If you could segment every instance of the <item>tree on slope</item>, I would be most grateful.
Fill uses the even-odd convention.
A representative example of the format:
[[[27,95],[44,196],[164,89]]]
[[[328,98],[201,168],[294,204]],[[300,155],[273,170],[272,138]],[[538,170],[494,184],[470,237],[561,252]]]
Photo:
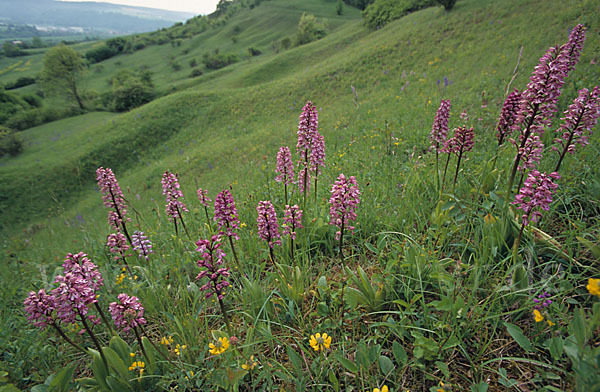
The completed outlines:
[[[78,85],[85,68],[83,60],[80,54],[71,48],[61,44],[50,49],[45,55],[43,61],[43,67],[41,75],[41,80],[42,86],[46,93],[51,95],[64,96],[68,101],[76,102],[80,109],[85,110],[82,100]]]

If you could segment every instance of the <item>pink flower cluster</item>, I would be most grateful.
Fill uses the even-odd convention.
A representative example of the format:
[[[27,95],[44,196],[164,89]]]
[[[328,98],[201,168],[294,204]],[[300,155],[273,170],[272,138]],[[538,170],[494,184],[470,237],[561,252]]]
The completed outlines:
[[[349,225],[350,221],[356,220],[356,216],[355,210],[360,201],[360,194],[355,177],[351,175],[348,179],[341,173],[331,188],[331,196],[329,201],[330,205],[330,224],[338,226],[341,229],[336,232],[336,239],[339,240],[343,230],[348,230],[352,231],[356,228]]]
[[[443,147],[447,139],[448,125],[451,105],[450,100],[442,100],[436,114],[430,135],[431,148],[429,149],[439,151],[441,147]]]
[[[124,293],[122,293],[117,296],[118,302],[113,302],[109,304],[109,310],[117,328],[126,333],[139,326],[146,324],[147,322],[143,316],[144,312],[144,309],[137,297],[128,295]]]
[[[318,176],[319,167],[324,167],[325,151],[324,137],[318,131],[318,114],[314,105],[310,100],[304,107],[300,116],[297,134],[298,141],[297,144],[297,152],[300,156],[298,179],[298,185],[301,191],[307,193],[310,188],[310,172]]]
[[[442,151],[446,153],[452,153],[459,156],[466,152],[470,151],[474,145],[474,131],[473,127],[469,128],[465,127],[460,127],[455,130],[454,136],[446,141]]]
[[[237,240],[239,237],[235,230],[239,228],[239,220],[237,211],[233,197],[229,190],[224,190],[217,195],[214,203],[215,209],[215,214],[214,221],[216,222],[221,235],[226,235]]]
[[[222,244],[221,241],[222,237],[220,235],[216,236],[212,236],[210,240],[202,239],[196,242],[197,247],[196,251],[201,253],[200,259],[197,263],[200,268],[204,268],[196,278],[198,280],[206,276],[210,280],[201,287],[201,291],[207,291],[206,298],[210,298],[214,293],[220,301],[224,296],[224,289],[231,284],[225,279],[230,276],[229,269],[222,266],[225,253],[220,249]]]
[[[497,135],[498,145],[502,145],[505,139],[511,135],[513,130],[512,128],[515,122],[516,118],[517,112],[521,98],[521,93],[515,88],[507,97],[505,101],[498,121],[496,137]]]
[[[557,180],[561,177],[555,172],[548,174],[540,172],[536,170],[532,170],[525,181],[523,186],[515,197],[515,201],[511,204],[517,205],[517,209],[524,211],[521,216],[522,224],[525,226],[532,222],[536,222],[542,215],[540,210],[548,211],[550,203],[553,201],[552,196],[558,185],[552,181]]]
[[[102,198],[104,206],[112,210],[108,214],[108,220],[110,225],[116,230],[120,230],[125,221],[130,221],[126,218],[127,208],[123,194],[117,181],[111,169],[100,167],[96,170],[98,185],[102,194]]]
[[[591,136],[592,130],[595,126],[600,115],[600,89],[597,85],[591,92],[586,88],[580,90],[578,96],[564,113],[565,117],[561,118],[564,122],[557,130],[558,137],[554,141],[566,149],[570,153],[574,153],[576,144],[583,146],[589,144],[589,136]]]
[[[212,201],[211,199],[207,197],[207,190],[202,190],[204,189],[200,188],[197,191],[197,195],[198,199],[200,202],[204,207],[208,207],[209,203],[213,202]]]
[[[67,324],[75,322],[78,315],[82,318],[88,314],[89,306],[97,302],[95,292],[85,278],[79,274],[68,272],[63,275],[58,275],[54,282],[59,284],[51,293],[55,300],[57,318]],[[93,314],[86,317],[96,324],[100,322]]]
[[[527,139],[523,147],[518,149],[521,159],[518,168],[519,171],[523,173],[529,169],[533,169],[538,166],[541,160],[544,146],[537,134],[534,134]]]
[[[271,248],[275,245],[281,246],[281,236],[279,232],[279,227],[275,210],[271,202],[269,201],[259,201],[257,208],[258,215],[257,219],[258,231],[258,236],[262,239],[268,242],[269,247]]]
[[[279,173],[275,178],[275,181],[282,182],[287,185],[291,184],[293,182],[294,174],[293,164],[289,147],[281,147],[277,154],[277,161],[276,172]]]
[[[94,315],[88,314],[89,306],[97,302],[96,292],[103,284],[103,279],[95,264],[88,259],[86,254],[81,252],[76,254],[69,253],[66,257],[63,266],[64,275],[58,275],[55,279],[56,287],[48,294],[45,290],[31,291],[24,302],[25,310],[28,315],[27,319],[34,325],[43,329],[49,324],[54,324],[59,320],[67,324],[75,322],[78,315],[81,319],[85,317],[96,325],[101,321]]]
[[[147,262],[149,259],[149,255],[153,253],[151,241],[144,235],[144,232],[139,231],[135,231],[132,237],[132,241],[134,249],[138,254],[140,258],[144,258]]]
[[[303,228],[302,223],[302,218],[303,212],[297,204],[292,206],[286,205],[284,211],[284,215],[283,219],[284,223],[282,224],[283,230],[283,235],[289,235],[292,240],[296,240],[296,229]]]
[[[319,167],[325,167],[325,146],[324,137],[320,133],[316,132],[313,142],[313,146],[312,150],[310,154],[310,171],[316,175],[320,174],[319,173]]]
[[[124,235],[119,232],[115,233],[108,234],[107,240],[107,244],[106,244],[109,248],[111,253],[115,254],[114,259],[117,260],[125,256],[126,253],[130,246],[129,245]]]
[[[188,210],[185,205],[181,200],[183,197],[183,193],[181,192],[179,183],[176,175],[166,170],[161,181],[163,189],[163,193],[166,197],[167,204],[166,205],[166,211],[170,221],[180,218],[183,211],[187,212]]]
[[[564,50],[568,59],[567,66],[567,72],[572,71],[579,60],[585,39],[585,27],[581,24],[579,24],[574,27],[569,35],[568,42],[564,46]]]
[[[42,289],[37,292],[31,290],[24,302],[25,307],[25,311],[27,314],[27,320],[35,326],[43,330],[48,324],[55,324],[56,320],[53,314],[56,307],[54,296],[45,292],[46,291]]]
[[[299,124],[297,134],[298,141],[297,142],[297,150],[298,154],[302,155],[312,150],[315,136],[318,134],[318,114],[314,105],[311,101],[308,101],[302,110],[299,120]]]
[[[565,79],[578,61],[582,46],[585,39],[585,29],[582,25],[578,25],[572,30],[567,43],[559,47],[551,47],[541,59],[535,69],[523,94],[514,128],[519,128],[523,123],[528,134],[521,133],[519,142],[522,146],[523,139],[534,133],[543,136],[545,126],[550,126],[554,114],[557,110],[557,103]]]
[[[80,276],[87,281],[90,286],[95,292],[103,286],[103,278],[96,265],[89,259],[85,253],[80,252],[76,254],[68,253],[63,264],[63,269],[65,273],[69,272]]]

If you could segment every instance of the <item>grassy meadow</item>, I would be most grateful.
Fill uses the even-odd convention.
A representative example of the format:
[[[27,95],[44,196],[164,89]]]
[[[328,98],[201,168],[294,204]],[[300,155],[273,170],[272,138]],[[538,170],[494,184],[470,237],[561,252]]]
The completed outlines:
[[[600,15],[595,1],[459,0],[449,13],[439,6],[412,13],[373,32],[365,29],[358,10],[345,6],[342,16],[336,15],[334,0],[272,0],[236,13],[224,24],[175,44],[157,45],[91,65],[82,85],[99,93],[110,90],[107,80],[120,68],[149,69],[161,97],[128,113],[92,112],[22,131],[25,149],[18,157],[0,157],[0,219],[3,251],[0,278],[0,390],[100,390],[104,391],[201,390],[371,391],[386,386],[391,391],[600,391],[599,301],[586,286],[589,278],[600,278],[600,188],[598,132],[592,134],[589,145],[564,159],[549,211],[520,237],[520,212],[510,207],[506,187],[516,150],[509,142],[498,148],[495,127],[508,90],[524,90],[535,67],[548,48],[566,42],[571,28],[581,23],[588,29],[580,61],[564,83],[554,121],[542,138],[545,148],[538,170],[552,172],[558,159],[551,145],[565,111],[582,88],[592,89],[600,79]],[[81,322],[60,325],[69,338],[87,354],[67,343],[52,327],[41,330],[27,323],[22,304],[30,290],[51,289],[67,253],[85,252],[105,278],[97,300],[104,313],[121,292],[138,297],[145,309],[144,337],[116,332],[101,324],[93,329],[108,358],[106,366]],[[291,202],[305,211],[293,245],[286,236],[272,251],[257,235],[257,203],[272,201],[281,226],[285,204],[284,185],[274,181],[278,148],[289,145],[295,164],[299,114],[309,99],[315,104],[325,145],[325,166],[305,201],[297,186],[289,186]],[[233,242],[240,264],[235,264],[229,239],[222,242],[230,284],[222,300],[228,322],[215,296],[206,300],[196,242],[218,233],[211,202],[206,212],[195,195],[198,188],[206,189],[211,200],[227,188],[234,197],[240,221],[239,240]],[[105,243],[111,231],[96,178],[97,167],[112,168],[128,205],[128,229],[144,231],[155,251],[146,261],[130,249],[126,258],[131,274]],[[463,125],[475,129],[475,146],[463,159],[453,185],[457,158],[451,158],[443,192],[436,178],[436,155],[430,151],[429,134],[441,99],[451,100],[450,130]],[[354,233],[346,232],[341,250],[330,221],[330,189],[340,174],[355,176],[360,194]],[[328,36],[309,44],[278,51],[271,44],[293,35],[302,11],[328,20]],[[177,174],[187,208],[177,232],[166,215],[161,179],[166,169]],[[190,79],[190,62],[216,50],[245,56],[240,62]],[[0,62],[0,82],[41,71],[41,54]],[[333,338],[324,350],[315,350],[310,341],[317,332]],[[552,303],[544,307],[541,322],[534,313],[535,300],[547,294]],[[229,344],[223,352],[208,351],[218,341]],[[82,43],[73,47],[84,52],[99,43]],[[259,56],[244,55],[251,46],[264,52]],[[513,244],[519,235],[521,245],[513,252]],[[183,66],[174,72],[173,61]]]

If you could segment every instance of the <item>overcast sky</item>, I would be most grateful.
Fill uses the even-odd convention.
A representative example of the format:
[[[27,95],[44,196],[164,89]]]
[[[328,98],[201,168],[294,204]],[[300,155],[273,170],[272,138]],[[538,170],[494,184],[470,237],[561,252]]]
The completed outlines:
[[[209,14],[216,10],[216,6],[219,0],[102,0],[97,2],[103,2],[126,5],[146,7],[169,10],[190,12],[196,14]],[[93,0],[61,0],[64,1],[95,1]]]

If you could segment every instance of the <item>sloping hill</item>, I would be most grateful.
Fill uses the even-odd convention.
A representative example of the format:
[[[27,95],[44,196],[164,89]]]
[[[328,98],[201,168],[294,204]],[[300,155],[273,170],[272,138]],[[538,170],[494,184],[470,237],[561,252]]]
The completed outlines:
[[[162,90],[174,92],[121,116],[97,112],[23,132],[28,144],[22,157],[0,159],[0,209],[7,269],[0,270],[2,282],[19,280],[19,286],[0,284],[0,347],[6,347],[2,365],[11,368],[10,378],[28,386],[72,359],[70,348],[49,346],[34,327],[25,327],[20,312],[26,292],[36,283],[47,288],[66,253],[83,250],[104,269],[107,295],[100,298],[105,304],[124,290],[141,298],[157,339],[171,334],[187,347],[186,375],[176,366],[161,376],[166,386],[196,384],[188,389],[217,389],[227,377],[224,369],[237,371],[248,355],[258,356],[261,378],[246,375],[244,388],[300,390],[307,388],[367,390],[386,383],[394,390],[435,390],[441,381],[455,385],[454,390],[504,390],[507,384],[523,385],[530,389],[571,390],[580,374],[570,367],[574,344],[572,323],[585,324],[573,309],[583,307],[590,317],[595,299],[584,288],[588,276],[598,276],[592,247],[577,238],[597,240],[600,205],[598,134],[592,136],[590,146],[565,161],[555,202],[533,232],[513,254],[510,248],[519,230],[502,201],[506,176],[515,154],[510,144],[497,148],[495,127],[507,88],[523,89],[537,62],[550,46],[565,42],[571,27],[583,22],[589,29],[581,60],[564,85],[558,109],[564,111],[582,87],[592,88],[600,79],[600,17],[593,2],[572,3],[556,0],[460,0],[450,13],[437,6],[409,15],[377,31],[367,31],[354,13],[321,40],[278,53],[270,51],[190,81],[167,66],[171,54],[182,62],[210,50],[240,51],[261,40],[253,25],[276,25],[265,21],[277,12],[298,16],[303,9],[290,11],[292,5],[311,4],[333,13],[334,1],[272,0],[231,17],[226,24],[176,45],[155,46],[105,62],[98,85],[119,65],[151,67]],[[257,201],[271,200],[280,213],[284,198],[281,185],[274,183],[275,156],[280,146],[295,147],[299,113],[309,99],[319,111],[319,129],[326,141],[326,165],[309,203],[295,261],[284,248],[277,248],[277,258],[300,271],[275,266],[264,243],[256,237]],[[209,357],[207,347],[223,324],[215,304],[206,299],[196,283],[198,253],[193,241],[215,233],[194,193],[201,186],[212,197],[225,188],[233,192],[243,226],[236,246],[243,259],[244,278],[236,269],[235,285],[225,297],[239,337],[245,357]],[[137,275],[125,280],[107,245],[106,213],[95,180],[96,167],[112,167],[128,202],[132,229],[144,230],[156,246],[152,259],[134,264]],[[429,153],[429,134],[440,99],[452,100],[449,127],[474,126],[476,146],[455,170],[458,182],[438,191],[434,154]],[[328,225],[330,186],[340,173],[355,176],[361,192],[355,231],[339,250],[334,227]],[[190,234],[176,233],[164,212],[161,177],[165,170],[176,172],[190,212],[185,214]],[[316,353],[307,341],[318,331],[336,334],[330,351]],[[540,322],[532,307],[548,291],[557,299]],[[294,26],[280,27],[269,32],[277,40],[293,34]],[[541,169],[551,171],[555,162],[548,146]],[[348,318],[344,319],[342,293],[346,283]],[[237,43],[228,33],[243,23]],[[357,279],[349,273],[360,269],[367,271]],[[149,370],[142,382],[157,381]],[[550,146],[554,134],[547,132],[543,140]],[[138,384],[125,369],[125,381]],[[552,351],[564,342],[565,354]],[[597,366],[596,357],[589,356],[589,366]]]
[[[277,54],[261,56],[206,75],[192,83],[181,82],[187,91],[165,97],[135,111],[121,116],[97,131],[107,136],[102,144],[81,145],[78,153],[33,172],[8,158],[3,158],[1,171],[2,221],[6,228],[44,212],[53,198],[71,204],[81,185],[93,183],[93,169],[99,165],[136,171],[136,165],[161,158],[166,159],[185,177],[188,171],[196,177],[202,173],[207,162],[219,162],[216,177],[233,181],[231,165],[264,155],[272,156],[277,145],[291,142],[298,112],[304,102],[310,98],[323,108],[323,123],[327,140],[346,139],[348,135],[360,135],[375,124],[368,125],[371,117],[387,118],[396,129],[419,129],[419,137],[407,136],[406,141],[424,143],[421,133],[426,131],[441,93],[452,99],[456,106],[482,113],[472,115],[483,116],[484,111],[472,106],[473,98],[485,100],[492,109],[484,118],[491,125],[502,99],[501,95],[511,75],[522,45],[524,54],[520,67],[530,70],[546,48],[564,37],[568,28],[581,17],[589,17],[582,10],[559,4],[553,6],[560,18],[534,11],[540,6],[537,2],[507,6],[468,1],[459,3],[453,12],[445,13],[441,8],[431,8],[408,16],[376,32],[367,32],[358,20],[345,22],[322,40]],[[284,18],[279,13],[288,13],[297,17],[309,7],[289,11],[289,0],[271,1],[237,15],[222,29],[207,33],[202,50],[210,49],[223,41],[229,26],[262,24],[267,20]],[[157,79],[166,84],[175,83],[179,76],[167,69],[161,47],[151,47],[130,55],[120,56],[107,62],[119,62],[124,66],[145,63],[156,71]],[[589,34],[584,60],[578,70],[578,84],[590,84],[598,70],[588,63],[598,44],[596,35]],[[533,15],[545,20],[545,28],[526,34],[523,27]],[[354,85],[359,94],[360,110],[353,109],[350,85]],[[229,158],[233,146],[249,155],[243,160]],[[344,116],[347,130],[335,130],[336,116]],[[36,203],[26,202],[20,197],[26,189],[38,199]],[[521,73],[515,83],[524,83],[528,73]],[[259,35],[257,30],[241,46],[255,40]],[[230,40],[223,43],[223,50],[236,47]],[[289,27],[279,36],[285,36],[294,30]],[[169,153],[184,148],[185,154]],[[466,29],[463,20],[472,20]],[[259,139],[261,147],[259,152],[255,144]],[[522,12],[513,13],[514,6]],[[192,139],[198,143],[187,146]]]

